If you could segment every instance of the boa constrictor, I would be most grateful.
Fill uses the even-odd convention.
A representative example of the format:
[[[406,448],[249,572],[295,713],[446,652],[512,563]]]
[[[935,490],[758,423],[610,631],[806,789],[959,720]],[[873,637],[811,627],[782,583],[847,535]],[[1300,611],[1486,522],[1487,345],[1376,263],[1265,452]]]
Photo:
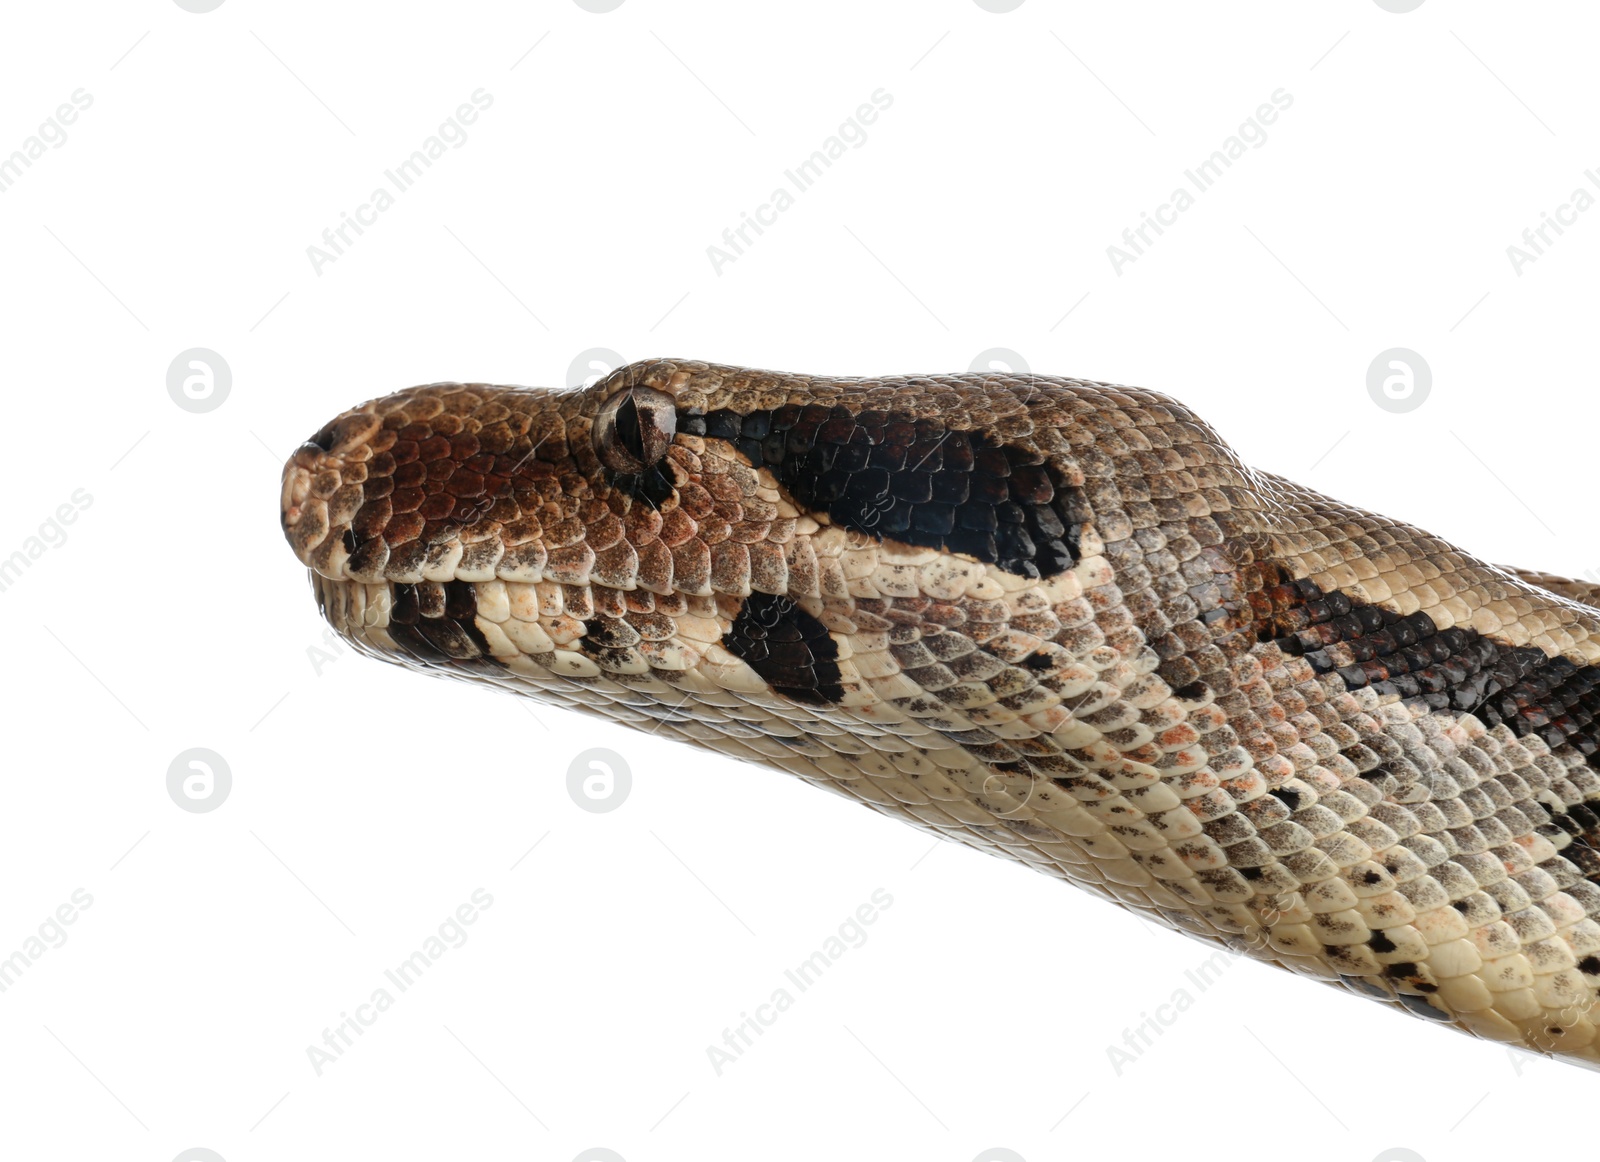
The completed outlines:
[[[1600,979],[1600,588],[1486,563],[1414,527],[1342,504],[1244,464],[1202,420],[1154,392],[1041,376],[946,375],[839,380],[665,359],[635,363],[570,392],[453,383],[411,388],[342,413],[293,454],[283,474],[282,523],[328,621],[358,649],[388,661],[534,696],[787,772],[941,836],[1029,864],[1167,925],[1447,1026],[1580,1063],[1600,1063],[1596,1000]]]

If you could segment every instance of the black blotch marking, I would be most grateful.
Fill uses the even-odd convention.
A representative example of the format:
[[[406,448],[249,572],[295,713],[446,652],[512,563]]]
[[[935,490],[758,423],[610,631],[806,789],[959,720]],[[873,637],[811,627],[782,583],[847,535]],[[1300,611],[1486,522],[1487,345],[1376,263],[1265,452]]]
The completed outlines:
[[[677,430],[730,442],[756,467],[767,467],[795,499],[812,511],[824,511],[840,526],[884,539],[965,554],[1021,577],[1051,577],[1070,569],[1079,558],[1079,531],[1088,514],[1083,498],[1042,455],[1011,445],[990,442],[984,433],[948,430],[936,420],[871,410],[855,415],[844,407],[815,404],[742,414],[723,409],[701,415],[680,411]]]
[[[629,659],[630,651],[641,642],[641,635],[623,618],[602,616],[585,621],[585,634],[578,640],[577,648],[598,663],[602,669],[611,670],[619,669]]]
[[[1269,794],[1280,800],[1290,811],[1298,810],[1302,797],[1301,793],[1291,789],[1282,787],[1269,790]]]
[[[391,621],[388,631],[390,636],[397,646],[417,660],[430,666],[447,667],[450,661],[449,656],[437,648],[413,625]]]
[[[639,635],[629,627],[625,620],[617,618],[600,617],[585,622],[585,634],[581,640],[585,645],[605,649],[620,649],[636,644],[639,640]]]
[[[1600,883],[1600,853],[1586,841],[1580,841],[1570,845],[1562,851],[1562,855],[1575,865],[1587,877]]]
[[[722,645],[749,665],[777,692],[799,702],[815,705],[836,703],[843,697],[837,645],[821,621],[805,612],[789,597],[755,593],[745,600],[732,626],[722,639]]]
[[[388,629],[389,636],[400,647],[415,658],[430,665],[447,665],[449,657],[437,648],[415,628],[422,617],[417,594],[417,585],[396,582],[392,588],[392,597]]]
[[[1580,971],[1588,975],[1600,975],[1600,957],[1590,955],[1579,960],[1577,966]]]
[[[1401,979],[1416,976],[1419,967],[1413,962],[1401,962],[1385,966],[1385,974],[1391,977]]]
[[[388,632],[392,640],[418,660],[428,665],[441,668],[498,669],[500,664],[490,657],[487,640],[476,625],[476,593],[472,583],[453,580],[444,584],[444,608],[436,613],[425,612],[415,584],[394,583]]]
[[[1280,569],[1277,582],[1250,596],[1260,641],[1273,641],[1286,653],[1304,658],[1318,674],[1335,673],[1350,690],[1369,686],[1382,695],[1423,700],[1433,710],[1473,713],[1491,727],[1505,723],[1519,738],[1535,734],[1553,748],[1569,743],[1595,767],[1600,768],[1600,666],[1583,666],[1532,646],[1515,647],[1461,626],[1441,630],[1425,612],[1403,615],[1337,591],[1325,593],[1311,580],[1291,580]],[[1581,803],[1553,820],[1555,825],[1593,844],[1600,843],[1600,813]],[[1383,764],[1361,771],[1362,777],[1381,786],[1393,775]]]
[[[1375,931],[1367,942],[1369,947],[1376,953],[1385,954],[1395,951],[1397,946],[1381,931]]]
[[[342,537],[342,543],[347,553],[354,554],[358,547],[356,538],[353,530],[347,527],[343,532]]]

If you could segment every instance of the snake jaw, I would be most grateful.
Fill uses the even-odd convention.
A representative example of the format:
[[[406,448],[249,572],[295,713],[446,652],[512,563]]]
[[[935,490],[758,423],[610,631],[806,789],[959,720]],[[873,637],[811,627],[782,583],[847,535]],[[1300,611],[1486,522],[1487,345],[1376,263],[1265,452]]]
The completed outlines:
[[[847,381],[657,360],[621,368],[587,390],[558,392],[453,384],[413,388],[341,414],[291,457],[282,486],[283,527],[329,622],[361,651],[414,668],[513,690],[792,773],[916,826],[1037,868],[1175,928],[1471,1033],[1600,1064],[1593,1009],[1600,977],[1600,626],[1596,586],[1493,568],[1430,536],[1246,468],[1200,419],[1156,393],[1045,377],[951,376]]]

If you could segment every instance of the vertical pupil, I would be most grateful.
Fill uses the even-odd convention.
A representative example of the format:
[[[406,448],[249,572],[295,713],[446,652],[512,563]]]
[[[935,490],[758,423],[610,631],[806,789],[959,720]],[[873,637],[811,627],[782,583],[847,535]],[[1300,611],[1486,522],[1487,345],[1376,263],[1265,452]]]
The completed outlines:
[[[638,408],[635,399],[631,396],[618,407],[615,418],[615,435],[620,444],[636,458],[643,463],[645,456]]]

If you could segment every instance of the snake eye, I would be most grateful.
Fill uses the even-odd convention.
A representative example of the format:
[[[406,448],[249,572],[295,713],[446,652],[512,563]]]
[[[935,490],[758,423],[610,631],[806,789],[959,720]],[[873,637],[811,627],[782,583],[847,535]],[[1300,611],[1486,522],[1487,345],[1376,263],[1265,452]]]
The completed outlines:
[[[594,428],[596,449],[603,463],[615,472],[626,474],[638,474],[655,465],[664,457],[676,431],[675,401],[663,393],[644,388],[636,388],[610,401],[599,414]]]
[[[666,455],[676,433],[676,406],[673,397],[647,388],[635,388],[608,401],[596,418],[593,437],[596,450],[603,464],[617,476],[617,483],[630,491],[639,490],[655,504],[672,490],[667,477],[658,467]]]

